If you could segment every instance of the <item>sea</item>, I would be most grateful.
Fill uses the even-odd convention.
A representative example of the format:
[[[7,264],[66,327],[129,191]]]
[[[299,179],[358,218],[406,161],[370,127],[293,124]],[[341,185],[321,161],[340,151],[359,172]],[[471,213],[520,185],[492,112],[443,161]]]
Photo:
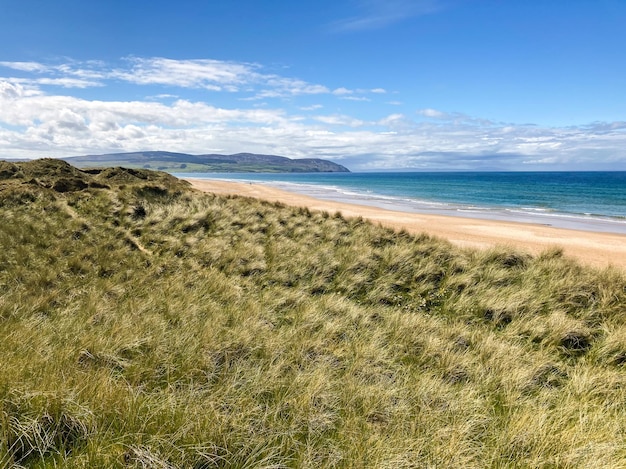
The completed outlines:
[[[348,173],[180,173],[174,176],[185,178],[213,179],[266,184],[277,188],[327,200],[372,206],[398,211],[530,223],[572,229],[626,234],[626,172],[354,172]]]

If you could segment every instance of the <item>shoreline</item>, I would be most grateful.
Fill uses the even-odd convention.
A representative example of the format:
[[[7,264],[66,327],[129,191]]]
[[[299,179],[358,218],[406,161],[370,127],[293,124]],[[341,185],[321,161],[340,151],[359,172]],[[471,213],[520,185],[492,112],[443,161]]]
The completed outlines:
[[[537,223],[529,223],[458,216],[406,212],[366,205],[320,199],[263,184],[205,179],[184,178],[196,189],[217,194],[246,196],[321,211],[340,212],[347,217],[361,217],[397,230],[404,229],[413,234],[426,233],[430,235],[446,239],[458,246],[482,249],[486,249],[500,245],[514,247],[535,255],[554,247],[561,247],[565,255],[576,259],[590,266],[601,268],[612,266],[626,270],[626,234],[588,231],[560,228]]]

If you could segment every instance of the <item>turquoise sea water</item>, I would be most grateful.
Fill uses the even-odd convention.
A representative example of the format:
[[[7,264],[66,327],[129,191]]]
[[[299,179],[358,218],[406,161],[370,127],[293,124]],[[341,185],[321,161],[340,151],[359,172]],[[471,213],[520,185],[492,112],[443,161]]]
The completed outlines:
[[[366,173],[262,174],[207,173],[203,174],[175,174],[179,177],[186,177],[257,182],[323,199],[369,205],[401,211],[537,223],[567,228],[622,233],[626,234],[626,172],[467,172],[459,173],[370,172]]]

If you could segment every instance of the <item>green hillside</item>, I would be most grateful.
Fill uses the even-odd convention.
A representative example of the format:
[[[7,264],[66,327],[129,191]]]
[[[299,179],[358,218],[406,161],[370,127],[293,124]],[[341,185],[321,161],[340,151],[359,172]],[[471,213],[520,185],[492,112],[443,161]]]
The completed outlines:
[[[485,251],[463,250],[441,240],[394,231],[357,219],[249,199],[200,193],[166,173],[117,168],[81,171],[57,159],[0,165],[0,468],[141,468],[626,468],[626,279],[621,271],[583,268],[554,249],[535,257],[501,248]]]
[[[85,168],[119,166],[134,168],[152,169],[178,173],[193,172],[268,172],[272,173],[307,172],[350,172],[347,168],[330,161],[314,158],[294,159],[273,155],[263,155],[247,153],[242,153],[231,155],[212,154],[196,155],[158,151],[138,152],[100,155],[78,156],[64,159],[76,167]]]

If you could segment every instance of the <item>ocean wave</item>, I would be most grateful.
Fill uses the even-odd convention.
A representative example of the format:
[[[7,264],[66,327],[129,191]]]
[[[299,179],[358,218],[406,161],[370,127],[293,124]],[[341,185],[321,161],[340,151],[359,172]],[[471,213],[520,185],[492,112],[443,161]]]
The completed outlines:
[[[614,232],[626,234],[626,216],[614,216],[585,210],[580,212],[554,209],[550,207],[529,205],[517,206],[507,205],[505,200],[501,205],[490,200],[486,204],[474,203],[453,202],[414,197],[408,194],[405,188],[393,188],[388,190],[404,193],[388,193],[368,187],[355,187],[350,184],[339,185],[317,182],[283,180],[267,175],[262,178],[243,176],[229,177],[210,175],[216,179],[262,184],[324,200],[373,206],[389,210],[412,213],[418,213],[530,223],[580,230]],[[463,193],[459,193],[457,197],[463,197]],[[432,197],[438,197],[434,192]]]
[[[615,217],[590,213],[574,213],[560,212],[550,208],[525,206],[521,207],[506,207],[470,205],[418,199],[409,197],[375,193],[371,190],[363,191],[332,186],[311,185],[294,183],[283,183],[265,182],[266,184],[318,198],[333,201],[374,206],[391,210],[413,213],[421,213],[486,219],[527,223],[533,223],[571,229],[626,233],[626,217]]]

